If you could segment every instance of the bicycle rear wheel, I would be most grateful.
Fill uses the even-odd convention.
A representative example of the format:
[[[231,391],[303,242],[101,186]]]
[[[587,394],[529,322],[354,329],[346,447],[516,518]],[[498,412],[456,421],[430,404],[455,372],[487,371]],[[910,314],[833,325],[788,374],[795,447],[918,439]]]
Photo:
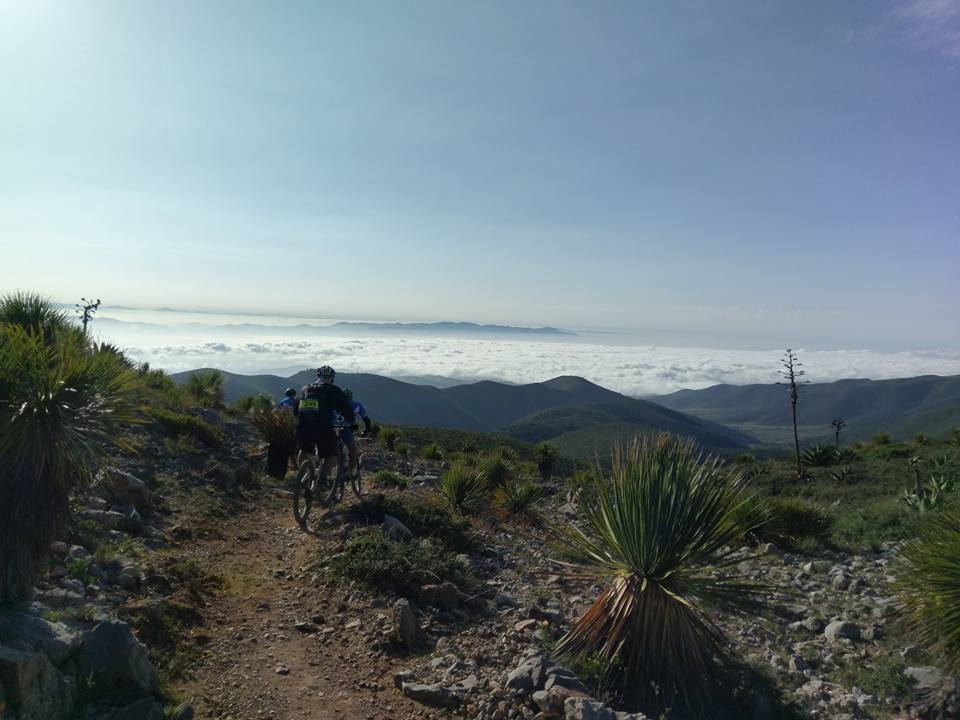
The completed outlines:
[[[351,486],[355,496],[359,499],[362,499],[362,477],[361,473],[362,461],[362,456],[358,457],[357,466],[351,473]]]
[[[306,529],[309,515],[315,497],[317,470],[316,462],[312,457],[302,462],[298,470],[293,499],[293,511],[295,520],[301,528]]]

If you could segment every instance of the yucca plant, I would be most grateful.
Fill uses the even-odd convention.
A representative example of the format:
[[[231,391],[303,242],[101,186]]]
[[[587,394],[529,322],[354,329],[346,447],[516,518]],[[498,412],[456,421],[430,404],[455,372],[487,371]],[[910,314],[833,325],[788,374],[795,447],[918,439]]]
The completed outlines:
[[[96,352],[69,337],[48,334],[43,328],[27,330],[17,324],[0,324],[0,458],[0,601],[27,596],[52,541],[63,528],[69,513],[69,497],[89,485],[108,446],[113,444],[122,424],[135,421],[134,408],[138,390],[135,375],[111,354]]]
[[[218,369],[205,373],[195,373],[189,377],[184,387],[187,396],[197,405],[204,408],[223,409],[225,397],[224,384],[224,376]]]
[[[45,343],[52,344],[58,339],[82,342],[82,332],[71,324],[65,312],[39,294],[26,292],[18,292],[5,295],[0,299],[0,324],[15,326],[40,335]]]
[[[494,488],[506,484],[512,480],[514,473],[512,466],[505,461],[500,455],[493,455],[481,459],[478,466],[481,472],[485,477],[489,485]]]
[[[443,473],[437,491],[446,504],[458,512],[465,514],[473,511],[487,501],[489,494],[489,483],[482,471],[470,467],[465,464],[456,463]]]
[[[497,487],[494,493],[494,505],[501,510],[511,515],[521,516],[530,519],[536,519],[537,515],[535,505],[543,495],[543,490],[541,486],[532,480],[528,480],[521,482],[509,481]]]
[[[544,481],[549,480],[553,472],[556,459],[555,453],[550,445],[546,443],[541,443],[535,447],[534,457],[540,477]]]
[[[916,537],[908,541],[899,552],[895,586],[902,615],[916,638],[943,659],[943,669],[951,673],[960,673],[960,514],[955,510],[926,516]]]
[[[378,434],[378,440],[383,444],[386,449],[391,451],[395,450],[397,443],[401,436],[400,430],[392,427],[382,427]]]
[[[691,443],[664,436],[640,436],[627,448],[616,445],[612,452],[612,473],[608,476],[597,466],[589,476],[590,492],[580,493],[582,523],[549,525],[554,545],[572,563],[569,573],[607,584],[602,594],[557,645],[557,655],[579,660],[598,654],[615,662],[620,672],[620,689],[625,700],[649,713],[669,707],[695,706],[709,699],[720,687],[723,667],[730,657],[727,639],[703,608],[706,604],[744,611],[754,608],[764,589],[731,572],[730,546],[755,529],[756,522],[740,510],[751,498],[740,475],[730,473],[717,458],[702,459]]]
[[[251,415],[250,422],[261,436],[262,442],[260,452],[267,451],[267,471],[272,477],[283,478],[288,468],[289,458],[297,452],[298,445],[296,440],[295,419],[292,413],[288,411],[275,411],[268,410],[255,412]]]

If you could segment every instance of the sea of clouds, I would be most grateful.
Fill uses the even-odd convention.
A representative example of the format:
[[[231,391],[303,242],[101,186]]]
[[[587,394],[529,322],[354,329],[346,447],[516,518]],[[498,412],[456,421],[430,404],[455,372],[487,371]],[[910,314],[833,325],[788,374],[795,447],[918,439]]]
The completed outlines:
[[[702,388],[721,383],[738,384],[775,382],[783,349],[743,350],[635,345],[627,339],[582,337],[555,339],[477,339],[470,337],[387,336],[381,337],[339,336],[290,337],[280,328],[252,329],[207,327],[141,327],[125,323],[111,323],[100,332],[101,337],[122,346],[130,357],[173,372],[204,367],[215,367],[242,374],[267,373],[289,375],[299,369],[330,364],[340,371],[373,373],[396,377],[438,375],[465,381],[488,379],[518,383],[537,382],[561,375],[579,375],[605,387],[634,396],[666,393],[685,388]],[[865,350],[797,349],[809,379],[818,383],[845,378],[883,379],[928,374],[947,375],[960,374],[960,352],[952,350],[901,352],[881,352]]]

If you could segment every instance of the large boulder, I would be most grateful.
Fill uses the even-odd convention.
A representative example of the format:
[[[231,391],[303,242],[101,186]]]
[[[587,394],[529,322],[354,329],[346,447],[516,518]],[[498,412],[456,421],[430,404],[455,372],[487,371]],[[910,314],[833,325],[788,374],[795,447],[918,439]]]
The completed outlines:
[[[96,480],[95,491],[106,500],[116,506],[133,505],[140,512],[150,508],[154,500],[152,495],[142,480],[127,472],[115,467],[105,467],[98,472]]]
[[[837,620],[828,624],[824,630],[824,635],[828,641],[834,642],[842,638],[856,640],[860,639],[860,630],[854,623],[847,621]]]
[[[18,647],[0,646],[0,687],[5,698],[7,714],[19,720],[64,720],[72,715],[76,697],[75,684],[52,665],[48,657],[42,652],[35,652],[28,649],[25,643],[17,643]]]
[[[0,642],[10,645],[18,641],[24,642],[35,650],[44,652],[54,665],[60,665],[71,657],[79,648],[81,643],[79,635],[60,622],[50,622],[38,616],[19,612],[0,612]]]
[[[128,624],[117,620],[104,620],[84,634],[82,647],[77,655],[77,663],[82,672],[93,675],[96,679],[98,691],[114,700],[125,702],[131,702],[156,693],[157,687],[157,675],[150,661],[145,647],[137,640]]]

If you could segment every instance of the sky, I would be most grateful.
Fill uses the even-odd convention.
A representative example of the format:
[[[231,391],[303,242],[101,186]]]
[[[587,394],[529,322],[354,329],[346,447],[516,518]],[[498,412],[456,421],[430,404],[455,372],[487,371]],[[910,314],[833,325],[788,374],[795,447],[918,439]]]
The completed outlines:
[[[660,345],[914,352],[960,347],[960,0],[671,2],[256,2],[0,1],[0,291],[32,288],[67,303],[92,294],[117,305],[386,320],[456,320],[629,331]]]

